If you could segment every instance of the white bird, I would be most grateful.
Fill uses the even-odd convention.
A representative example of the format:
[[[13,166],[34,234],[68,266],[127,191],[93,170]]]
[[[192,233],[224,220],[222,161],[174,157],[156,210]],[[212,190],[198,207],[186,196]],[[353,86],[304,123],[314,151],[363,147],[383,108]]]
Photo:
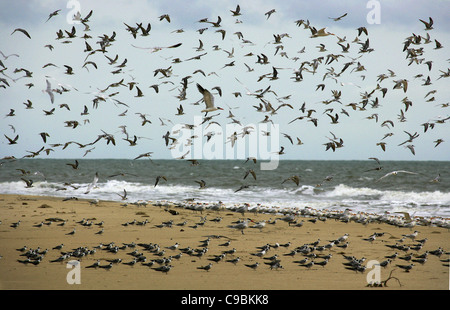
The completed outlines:
[[[265,227],[266,223],[266,221],[264,220],[256,223],[254,223],[256,224],[250,227],[253,228],[257,228],[261,230],[261,229]]]
[[[196,84],[199,91],[203,96],[203,100],[204,100],[206,105],[206,109],[205,109],[200,112],[204,112],[206,113],[218,110],[223,110],[223,108],[214,106],[214,98],[212,94],[207,90],[203,88],[199,83]]]
[[[417,237],[418,233],[418,231],[414,231],[413,233],[405,235],[401,235],[404,237],[409,238],[413,240]]]
[[[89,185],[85,193],[86,194],[87,194],[97,185],[98,179],[98,172],[96,172],[94,178],[93,182]]]
[[[248,227],[248,223],[250,219],[247,219],[243,221],[233,225],[228,225],[229,228],[238,229],[236,230],[241,230],[241,233],[244,234],[244,229]]]
[[[54,102],[54,95],[53,91],[51,87],[51,83],[47,80],[46,79],[47,88],[42,92],[45,92],[49,94],[52,105]]]
[[[172,250],[176,250],[178,248],[179,244],[177,243],[174,244],[174,245],[166,247],[168,249]]]
[[[251,255],[261,257],[263,256],[268,252],[264,249],[263,249],[260,251],[255,253],[251,253]]]
[[[347,240],[349,235],[350,234],[346,233],[345,234],[337,239],[339,242],[343,242]]]
[[[397,171],[393,171],[386,174],[382,177],[377,180],[377,182],[380,181],[380,180],[392,175],[396,176],[398,173],[402,173],[411,174],[417,175],[419,173],[417,173],[403,170],[399,170]]]

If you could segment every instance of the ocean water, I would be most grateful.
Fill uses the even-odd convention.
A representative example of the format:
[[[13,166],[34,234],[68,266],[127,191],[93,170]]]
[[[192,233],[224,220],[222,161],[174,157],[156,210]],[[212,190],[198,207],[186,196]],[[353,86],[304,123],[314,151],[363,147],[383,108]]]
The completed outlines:
[[[405,211],[417,216],[450,218],[450,189],[448,177],[450,173],[450,162],[392,161],[381,162],[382,170],[375,170],[379,165],[374,161],[280,161],[278,168],[274,170],[260,170],[260,163],[242,160],[199,160],[200,164],[195,166],[185,160],[147,160],[80,159],[78,169],[74,169],[67,163],[75,163],[74,159],[23,159],[14,161],[4,161],[0,167],[0,194],[48,195],[52,196],[121,201],[120,194],[127,190],[127,202],[148,201],[168,201],[177,202],[192,198],[196,201],[215,203],[221,201],[227,206],[234,206],[249,202],[250,208],[258,205],[286,209],[311,207],[316,209],[341,210],[349,208],[356,212],[367,212],[381,214],[386,211],[393,212]],[[96,171],[98,175],[98,183],[90,192],[86,193],[88,187],[93,182]],[[400,170],[412,172],[417,174],[401,173],[381,178],[391,172]],[[299,176],[299,185],[286,179],[294,175]],[[33,187],[27,188],[22,178],[33,180]],[[254,169],[256,181],[250,173],[244,180],[245,173],[250,169]],[[206,188],[202,189],[196,181],[206,181]],[[167,180],[161,179],[155,187],[156,176],[164,176]],[[431,181],[440,175],[439,182]],[[250,186],[236,192],[243,185]]]

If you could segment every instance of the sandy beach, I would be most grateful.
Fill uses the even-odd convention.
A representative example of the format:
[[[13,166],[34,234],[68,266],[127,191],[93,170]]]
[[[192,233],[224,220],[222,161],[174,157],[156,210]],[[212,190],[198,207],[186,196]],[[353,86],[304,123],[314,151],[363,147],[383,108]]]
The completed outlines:
[[[412,228],[399,227],[383,223],[362,224],[331,219],[313,221],[312,217],[298,217],[297,222],[304,222],[300,228],[278,219],[275,224],[267,224],[261,229],[248,227],[244,232],[228,227],[241,218],[251,218],[250,227],[263,220],[269,221],[283,217],[284,214],[240,213],[229,210],[205,210],[201,212],[175,206],[138,205],[124,202],[113,202],[101,201],[95,204],[87,200],[67,200],[51,197],[0,195],[0,290],[129,290],[133,289],[148,290],[319,290],[323,289],[356,290],[449,290],[448,252],[450,247],[450,232],[447,228],[418,225]],[[374,260],[381,262],[396,251],[398,255],[387,267],[378,267],[380,280],[384,281],[391,277],[382,287],[369,287],[367,280],[368,274],[377,268],[367,266],[368,262]],[[325,266],[317,264],[310,267],[298,263],[307,256],[299,252],[292,254],[292,250],[319,241],[313,253],[318,256],[307,261],[323,262],[326,255],[332,254]],[[350,261],[344,257],[365,258],[366,271],[348,270],[344,264]],[[26,263],[26,254],[29,249],[47,250],[38,264]],[[79,279],[79,284],[68,284],[68,273],[74,270],[68,263],[71,259],[80,261],[79,274],[72,275],[72,279]],[[399,250],[388,247],[397,244],[415,246],[420,239],[428,239],[420,249]],[[77,248],[92,251],[81,257],[69,257],[55,262],[63,253],[74,252]],[[170,257],[172,267],[168,273],[154,270],[162,265],[155,260]],[[321,248],[348,233],[348,248],[337,247],[344,242]],[[420,264],[417,255],[443,248],[443,254],[439,256],[428,253],[426,262]],[[112,259],[121,259],[122,263],[113,263],[111,268],[86,268],[99,260],[100,266],[107,266]],[[278,255],[280,268],[270,267],[268,257]],[[193,255],[185,251],[188,247],[195,249],[208,248],[202,255]],[[215,263],[214,258],[233,248],[236,252],[227,254],[219,261]],[[415,265],[408,273],[395,265],[411,265]],[[416,240],[401,237],[417,230]],[[257,254],[267,243],[271,247],[262,255]],[[117,254],[107,250],[108,246],[118,246]],[[131,265],[126,264],[144,256],[146,259]],[[148,245],[159,245],[159,251],[151,251]],[[372,241],[364,240],[375,233],[380,234]],[[211,270],[197,269],[210,264]],[[256,269],[245,266],[260,263]],[[177,249],[169,249],[173,244],[179,244]],[[143,265],[153,260],[155,264],[151,266]],[[408,254],[412,254],[411,260],[404,259]],[[229,261],[239,257],[239,261],[235,263]],[[60,244],[65,245],[60,249],[54,248]],[[160,224],[172,221],[170,226]],[[18,251],[26,245],[27,251]],[[10,226],[20,221],[16,228]],[[176,225],[187,221],[185,226]],[[173,258],[181,252],[181,257]]]

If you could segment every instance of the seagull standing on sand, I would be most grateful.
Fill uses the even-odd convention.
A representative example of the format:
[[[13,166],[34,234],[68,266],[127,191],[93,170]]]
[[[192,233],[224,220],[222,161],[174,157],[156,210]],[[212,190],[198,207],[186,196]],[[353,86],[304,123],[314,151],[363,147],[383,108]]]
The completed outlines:
[[[257,262],[253,264],[246,264],[244,265],[250,268],[255,269],[259,266],[259,263]]]
[[[243,235],[244,233],[244,228],[245,230],[248,226],[248,222],[252,220],[249,219],[247,219],[243,221],[233,225],[228,225],[227,227],[235,229],[240,230]]]
[[[197,269],[202,269],[208,271],[212,268],[212,263],[207,264],[209,265],[197,267]]]
[[[409,238],[413,240],[415,240],[416,236],[417,238],[418,232],[419,231],[414,231],[413,233],[405,235],[401,235],[404,237]]]

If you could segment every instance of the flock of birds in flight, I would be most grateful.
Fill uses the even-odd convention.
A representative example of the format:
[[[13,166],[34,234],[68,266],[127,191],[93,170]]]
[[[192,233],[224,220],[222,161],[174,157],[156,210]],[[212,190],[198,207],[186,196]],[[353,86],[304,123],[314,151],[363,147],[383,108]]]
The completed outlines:
[[[247,75],[252,75],[258,85],[269,81],[269,85],[252,91],[242,81],[241,76],[234,76],[239,89],[227,94],[237,99],[244,95],[257,103],[253,107],[256,115],[263,115],[261,123],[276,123],[273,118],[284,110],[293,116],[291,121],[282,127],[294,126],[300,122],[311,123],[314,128],[323,123],[319,108],[323,108],[322,115],[330,120],[332,126],[345,122],[345,117],[350,118],[351,113],[373,111],[366,119],[374,121],[390,131],[375,143],[385,152],[388,148],[388,139],[392,136],[395,125],[406,122],[408,114],[413,109],[413,102],[408,97],[408,90],[416,87],[418,78],[424,82],[420,85],[427,93],[418,105],[437,101],[437,89],[430,90],[433,81],[430,76],[434,68],[433,61],[425,57],[428,52],[427,45],[437,51],[444,47],[437,39],[432,37],[433,19],[419,21],[424,25],[424,34],[412,34],[403,40],[403,50],[408,66],[416,65],[425,72],[413,77],[414,83],[406,77],[397,77],[395,72],[390,69],[376,76],[376,87],[369,91],[360,91],[361,87],[351,82],[345,82],[346,76],[360,74],[361,83],[370,77],[362,61],[363,57],[376,51],[370,44],[368,28],[364,27],[355,28],[356,36],[353,41],[312,25],[309,20],[300,19],[295,21],[296,26],[309,34],[309,40],[317,40],[317,52],[326,55],[308,59],[305,47],[299,50],[296,56],[288,55],[286,46],[292,38],[289,33],[273,34],[273,39],[265,45],[273,46],[273,55],[255,52],[259,48],[240,31],[229,34],[223,24],[223,19],[219,16],[213,21],[206,17],[197,21],[206,27],[197,28],[199,45],[192,47],[197,54],[184,60],[178,57],[160,57],[156,63],[171,62],[167,66],[153,69],[153,76],[159,82],[148,86],[157,96],[167,84],[174,86],[168,92],[178,91],[177,103],[165,102],[166,111],[176,117],[188,114],[185,109],[189,85],[195,84],[194,91],[196,102],[189,104],[195,106],[204,103],[205,109],[198,109],[197,114],[204,113],[202,125],[221,124],[213,118],[224,117],[226,91],[220,86],[208,87],[198,81],[203,78],[211,86],[215,75],[221,81],[220,70],[238,70],[233,68],[245,66]],[[92,108],[84,103],[82,111],[72,111],[74,105],[60,102],[66,93],[80,92],[77,88],[46,75],[45,81],[34,81],[33,69],[19,68],[11,69],[8,64],[13,57],[19,58],[19,54],[2,55],[0,62],[0,91],[4,91],[13,86],[28,89],[36,87],[33,82],[46,84],[42,91],[48,95],[52,109],[43,110],[45,117],[50,117],[62,109],[75,115],[89,116],[92,110],[113,108],[108,102],[127,109],[118,115],[117,120],[125,116],[131,120],[133,116],[126,114],[133,109],[146,109],[142,105],[134,104],[117,99],[125,88],[134,95],[135,100],[146,97],[145,82],[136,80],[130,73],[128,60],[110,51],[117,42],[120,35],[114,31],[96,37],[92,35],[90,20],[94,15],[92,9],[85,17],[78,13],[72,18],[79,23],[66,30],[59,29],[54,40],[63,45],[73,44],[75,40],[83,40],[85,57],[81,67],[64,64],[63,76],[74,76],[78,70],[101,70],[101,61],[107,60],[106,68],[112,77],[121,76],[117,81],[92,92]],[[64,150],[73,144],[85,150],[83,157],[94,151],[97,143],[103,140],[109,145],[120,144],[115,135],[119,131],[129,147],[135,147],[143,137],[129,132],[129,125],[122,125],[114,134],[103,130],[89,142],[73,141],[51,143],[54,133],[50,134],[44,130],[37,135],[45,145],[36,151],[28,151],[22,158],[32,158],[50,154],[58,148]],[[294,103],[292,98],[296,93],[280,96],[271,82],[285,78],[300,91],[323,93],[331,87],[331,96],[316,103]],[[219,66],[217,71],[205,72],[209,64],[186,75],[177,72],[177,65],[202,59],[216,51],[225,51],[230,62]],[[225,42],[225,38],[237,37],[242,52],[249,50],[241,59],[235,61],[235,45],[229,52],[218,44],[208,48],[202,37],[210,28],[219,34],[218,40]],[[399,104],[400,112],[395,119],[383,119],[377,110],[389,92],[403,92],[405,96]],[[240,124],[243,132],[235,132],[225,139],[233,145],[237,140],[254,133],[254,128],[242,125],[234,110],[249,104],[243,103],[234,107],[228,106],[227,118],[231,123]],[[124,23],[124,30],[136,41],[149,37],[152,43],[152,23]],[[162,143],[171,150],[183,143],[190,145],[202,137],[192,136],[186,141],[179,141],[169,129],[162,137]],[[176,50],[193,41],[148,48],[133,44],[132,49],[148,51],[152,55],[162,50]],[[325,150],[334,152],[344,146],[344,139],[330,130],[331,137],[326,137]],[[407,139],[398,145],[406,148],[415,155],[414,141],[421,135],[418,129],[414,134],[404,130]],[[20,134],[16,132],[15,124],[9,124],[12,132],[3,134],[8,146],[21,143]],[[431,131],[435,126],[446,123],[450,117],[445,117],[422,123],[424,134]],[[344,104],[343,91],[351,91],[347,87],[358,90],[360,101]],[[313,91],[302,89],[302,81],[319,76],[322,80]],[[65,127],[75,129],[91,124],[89,119],[79,120],[72,119],[64,122]],[[288,144],[300,146],[304,144],[303,138],[284,132],[280,132]],[[294,68],[290,77],[280,76],[281,71],[287,69],[276,65],[278,60],[289,61]],[[140,119],[138,127],[155,126],[147,113],[136,112]],[[245,23],[240,19],[245,14],[238,5],[230,14],[237,25]],[[23,35],[32,40],[33,32],[17,27],[10,36]],[[35,109],[35,100],[28,99],[23,104],[26,111]],[[12,122],[18,109],[15,105],[5,117]],[[159,16],[159,23],[171,23],[171,18],[167,13]],[[49,15],[45,23],[51,23],[62,10],[56,10]],[[153,150],[132,157],[134,159],[151,158]],[[450,69],[442,70],[436,80],[450,77]],[[166,126],[174,120],[160,116],[160,126]],[[45,45],[52,54],[59,49],[53,42]],[[346,13],[338,17],[330,17],[331,22],[338,22],[347,17]],[[333,47],[331,41],[321,42],[323,37],[333,37],[337,39]],[[46,63],[41,69],[52,67],[61,68],[56,63]],[[266,22],[277,10],[273,9],[265,13]],[[211,131],[205,134],[206,144],[215,133]],[[284,145],[277,153],[281,156],[287,152]],[[434,141],[437,148],[444,140],[440,138]],[[180,35],[185,29],[178,29],[171,32]],[[6,156],[2,160],[15,160],[15,156]],[[188,159],[189,152],[176,159]],[[184,124],[185,128],[193,129],[194,125]],[[215,56],[215,64],[220,62],[220,56]],[[450,103],[442,103],[441,108],[447,108]],[[394,171],[384,176],[392,175],[402,171]],[[28,82],[22,86],[18,82],[22,80]],[[46,118],[42,123],[43,128],[48,123]],[[256,74],[261,67],[264,74]],[[301,132],[310,131],[307,126]],[[270,98],[274,96],[278,105]],[[195,165],[197,160],[189,159]]]

